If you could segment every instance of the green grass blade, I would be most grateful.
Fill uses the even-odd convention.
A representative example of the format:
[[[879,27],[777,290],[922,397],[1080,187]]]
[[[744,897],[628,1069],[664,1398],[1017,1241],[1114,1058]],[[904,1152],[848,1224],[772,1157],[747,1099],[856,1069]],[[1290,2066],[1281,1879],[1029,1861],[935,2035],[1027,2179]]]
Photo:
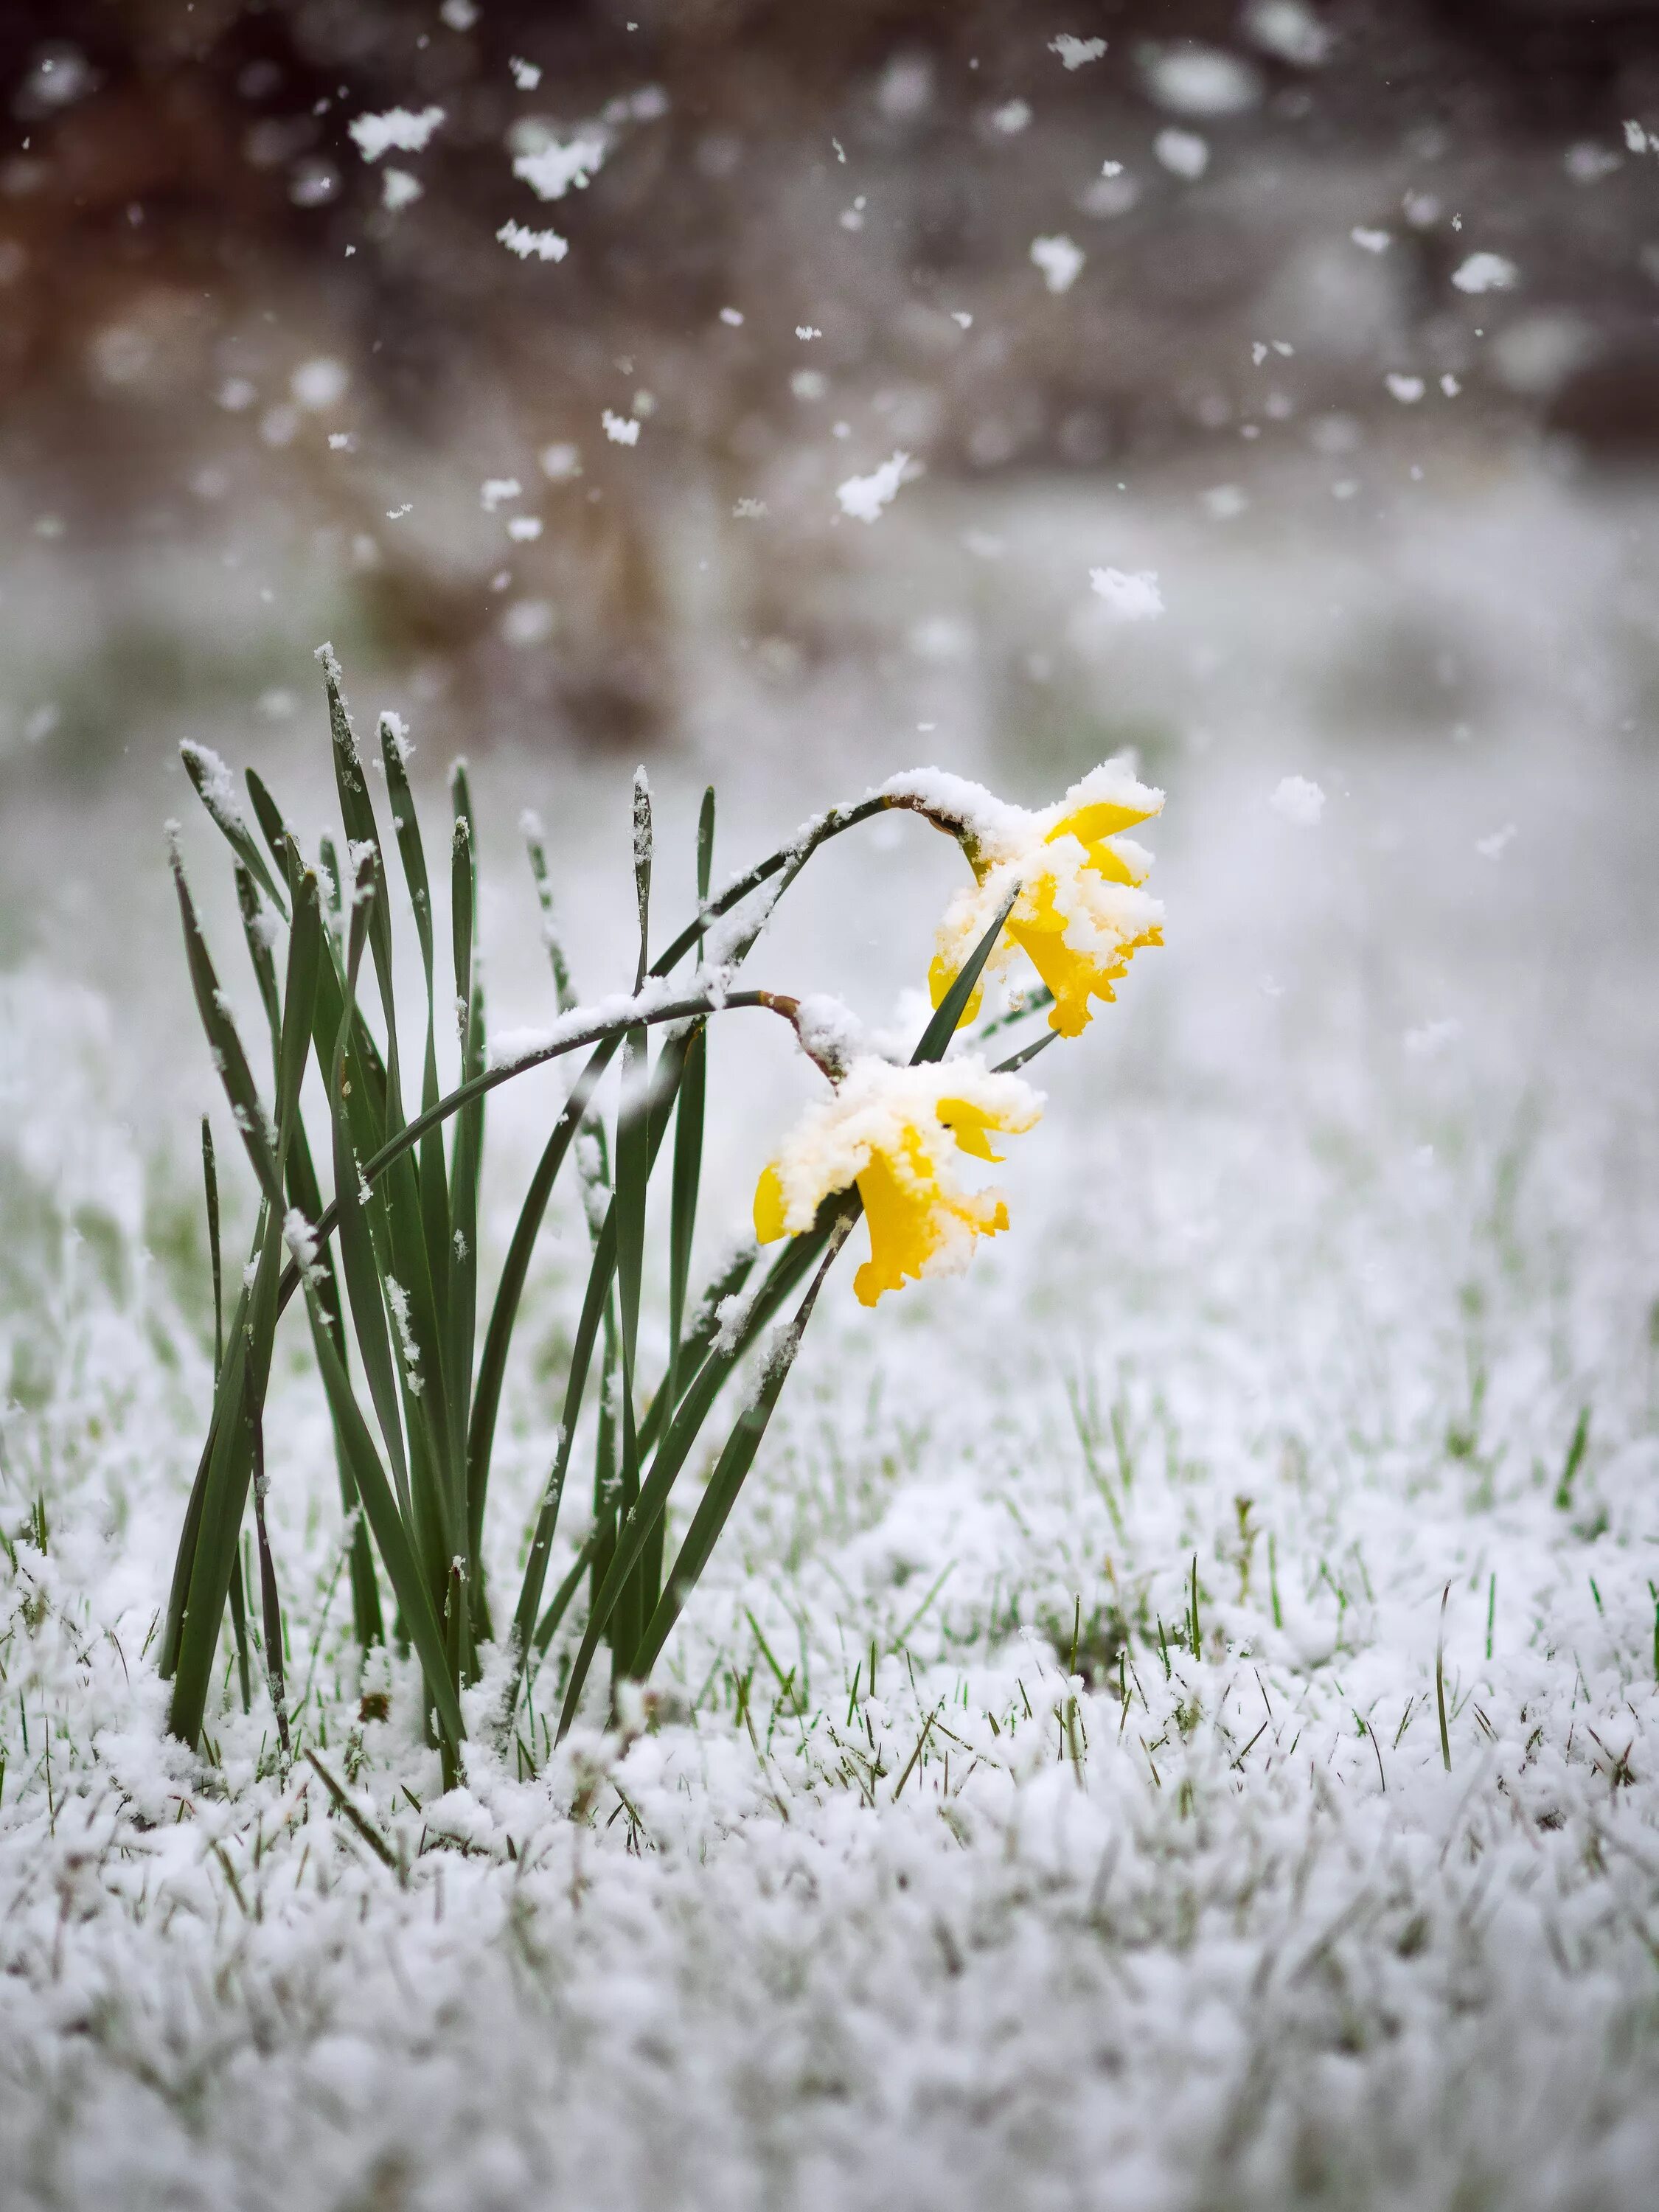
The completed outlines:
[[[362,1650],[384,1640],[384,1623],[367,1527],[363,1524],[343,1443],[336,1427],[336,1461],[343,1515],[356,1517],[350,1540],[349,1560],[355,1636]],[[315,1299],[307,1305],[313,1335],[319,1327],[325,1327],[343,1353],[344,1339],[341,1290],[331,1244],[319,1242],[314,1267]],[[323,1210],[319,1188],[303,1124],[295,1126],[286,1161],[289,1196],[309,1224],[318,1222]]]
[[[216,752],[187,740],[179,745],[180,757],[187,775],[206,811],[231,846],[238,860],[286,919],[287,904],[240,811],[228,770]]]
[[[198,1009],[216,1067],[263,1194],[280,1207],[281,1186],[273,1149],[275,1130],[258,1096],[239,1036],[224,1000],[184,873],[181,860],[175,848],[172,865],[184,927],[187,963]]]
[[[698,1200],[705,1124],[708,1041],[708,1024],[700,1023],[688,1037],[676,1116],[676,1133],[671,1188],[669,1358],[665,1388],[672,1404],[678,1396],[678,1377]]]
[[[428,1698],[452,1743],[464,1737],[465,1727],[455,1688],[450,1678],[444,1638],[434,1605],[396,1500],[340,1360],[325,1330],[319,1334],[319,1362],[325,1389],[350,1461],[352,1474],[410,1640],[421,1664]]]
[[[392,1467],[399,1498],[407,1511],[410,1503],[408,1464],[401,1424],[399,1389],[392,1352],[383,1273],[374,1248],[343,1090],[347,1080],[347,1043],[354,1024],[356,993],[368,933],[367,902],[374,896],[373,872],[365,860],[354,890],[345,983],[328,1082],[340,1256],[355,1332],[371,1399]]]
[[[201,1119],[201,1143],[206,1216],[213,1291],[215,1328],[214,1379],[216,1387],[222,1369],[224,1352],[221,1227],[216,1157],[210,1119],[204,1113]]]
[[[650,793],[645,771],[642,767],[635,772],[633,803],[633,859],[639,929],[639,953],[635,988],[636,994],[641,988],[647,972],[650,896],[653,861],[653,823]]]
[[[267,1018],[272,1045],[272,1063],[275,1069],[281,1024],[280,1004],[267,918],[269,911],[251,874],[239,860],[234,872],[238,901],[243,923],[245,938]]]
[[[556,919],[540,822],[527,811],[520,822],[542,915],[542,936],[550,957],[560,1012],[571,1012],[578,1003]]]
[[[470,1421],[467,1456],[470,1528],[475,1553],[481,1535],[494,1438],[507,1354],[532,1251],[558,1172],[578,1133],[595,1089],[617,1050],[619,1038],[601,1044],[581,1072],[538,1163],[508,1247],[484,1340]]]

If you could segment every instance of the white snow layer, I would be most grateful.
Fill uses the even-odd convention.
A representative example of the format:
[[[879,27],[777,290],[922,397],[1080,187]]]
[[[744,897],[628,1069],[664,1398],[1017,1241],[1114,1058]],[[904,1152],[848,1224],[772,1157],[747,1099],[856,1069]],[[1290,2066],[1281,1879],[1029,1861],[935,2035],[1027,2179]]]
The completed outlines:
[[[1648,2212],[1659,2154],[1659,1701],[1654,1648],[1659,1398],[1650,1311],[1659,1281],[1658,1037],[1650,984],[1652,767],[1625,747],[1615,772],[1577,730],[1547,775],[1455,748],[1353,750],[1356,800],[1305,844],[1261,834],[1261,762],[1167,754],[1173,799],[1159,841],[1172,949],[1142,959],[1085,1037],[1043,1058],[1044,1122],[1006,1152],[1014,1230],[980,1249],[971,1276],[853,1310],[848,1259],[830,1281],[733,1523],[628,1730],[547,1745],[559,1650],[501,1755],[476,1735],[465,1787],[444,1796],[405,1661],[352,1656],[331,1440],[295,1315],[266,1415],[270,1535],[287,1608],[295,1726],[392,1847],[383,1866],[301,1759],[283,1778],[258,1668],[246,1717],[223,1654],[202,1766],[166,1738],[154,1627],[210,1400],[212,1332],[191,1121],[153,1141],[131,1017],[40,969],[0,980],[0,2119],[9,2205],[270,2212],[301,2205],[638,2212],[1003,2212],[1011,2206],[1126,2212]],[[569,1340],[587,1248],[574,1183],[533,1269],[490,1504],[492,1588],[508,1597],[559,1414],[538,1348]],[[488,1243],[497,1255],[550,1114],[548,1077],[494,1093]],[[1504,788],[1551,833],[1547,866],[1492,868],[1469,848]],[[766,1133],[711,1096],[732,1200],[706,1200],[711,1248],[744,1207]],[[180,986],[172,1047],[199,1066],[231,1215],[251,1228],[248,1188]],[[847,879],[857,910],[888,911],[892,855]],[[574,1475],[551,1571],[566,1572],[586,1522]],[[1460,1019],[1445,1050],[1401,1042]],[[189,823],[193,875],[217,834]]]

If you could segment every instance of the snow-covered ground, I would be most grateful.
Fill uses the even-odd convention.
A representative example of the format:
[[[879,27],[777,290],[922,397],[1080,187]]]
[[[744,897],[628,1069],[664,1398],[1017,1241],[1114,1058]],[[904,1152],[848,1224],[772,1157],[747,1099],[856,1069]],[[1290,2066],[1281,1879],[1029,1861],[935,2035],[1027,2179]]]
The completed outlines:
[[[933,575],[909,661],[829,671],[779,705],[747,662],[710,675],[659,810],[684,843],[703,763],[726,770],[725,860],[916,757],[984,775],[1024,801],[1057,796],[1098,729],[1135,735],[1170,801],[1152,842],[1171,927],[1082,1040],[1037,1062],[1049,1109],[1002,1170],[1014,1221],[965,1277],[857,1309],[842,1262],[731,1531],[630,1730],[547,1746],[543,1698],[503,1762],[477,1741],[465,1789],[443,1798],[406,1674],[349,1664],[328,1431],[298,1334],[270,1417],[273,1522],[302,1729],[396,1862],[386,1865],[304,1763],[270,1771],[269,1709],[226,1695],[207,1768],[165,1739],[152,1634],[210,1387],[191,1107],[216,1103],[186,1001],[151,826],[173,787],[134,780],[96,803],[39,798],[14,823],[37,935],[0,1000],[1,1373],[0,2202],[29,2206],[766,2208],[1643,2209],[1659,2154],[1659,1034],[1654,977],[1659,770],[1642,717],[1639,653],[1613,651],[1632,519],[1548,490],[1462,489],[1389,553],[1316,535],[1217,553],[1209,525],[1011,513],[975,629]],[[509,743],[479,764],[496,1019],[544,1019],[549,1003],[509,826],[526,799],[547,815],[587,989],[614,988],[603,923],[626,915],[626,772],[557,765]],[[756,980],[842,992],[877,1020],[919,979],[953,859],[915,823],[826,854]],[[548,1241],[512,1393],[491,1556],[508,1573],[547,1448],[584,1231],[568,1213]],[[756,1170],[811,1073],[747,1033],[723,1064],[707,1241],[740,1224]],[[1431,616],[1449,641],[1413,648],[1453,704],[1369,708],[1330,673],[1356,592],[1408,643]],[[1027,744],[981,643],[1058,617],[1046,558],[1078,607],[1064,711],[1037,671]],[[556,1085],[533,1076],[491,1103],[498,1223]],[[1096,636],[1088,562],[1158,572],[1164,618]],[[278,775],[322,816],[316,705]],[[879,528],[955,535],[963,519],[908,487]],[[221,856],[198,818],[186,845],[204,886]]]

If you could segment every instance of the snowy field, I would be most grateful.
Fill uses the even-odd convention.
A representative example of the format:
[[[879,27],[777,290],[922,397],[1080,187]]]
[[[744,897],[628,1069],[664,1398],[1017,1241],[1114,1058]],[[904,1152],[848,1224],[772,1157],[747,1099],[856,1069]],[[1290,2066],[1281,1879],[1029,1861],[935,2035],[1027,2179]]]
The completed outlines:
[[[547,1742],[544,1692],[504,1759],[475,1736],[465,1787],[443,1796],[409,1671],[350,1660],[329,1430],[301,1331],[274,1388],[270,1503],[301,1736],[349,1787],[354,1823],[304,1760],[272,1772],[267,1704],[243,1717],[228,1670],[208,1766],[167,1739],[152,1638],[212,1385],[194,1113],[221,1105],[187,1001],[158,828],[190,798],[155,741],[98,797],[26,793],[10,815],[0,1029],[0,2203],[83,2208],[775,2208],[1638,2212],[1659,2160],[1659,875],[1640,504],[1615,507],[1527,476],[1463,482],[1370,537],[1275,524],[1266,497],[1227,535],[1200,510],[1012,504],[967,636],[944,554],[984,512],[908,487],[882,525],[915,650],[769,690],[753,662],[711,656],[690,683],[682,752],[657,775],[662,835],[686,847],[703,772],[723,780],[722,863],[733,868],[810,810],[931,758],[1035,804],[1123,741],[1170,799],[1151,842],[1170,927],[1082,1040],[1037,1062],[1048,1112],[1002,1170],[1014,1223],[967,1275],[859,1309],[842,1261],[730,1533],[628,1729]],[[526,801],[546,815],[584,990],[623,983],[628,762],[568,772],[509,734],[477,760],[494,1018],[506,1027],[551,1011],[513,824]],[[896,822],[822,860],[756,980],[842,992],[873,1020],[906,1023],[956,860],[922,825]],[[550,1382],[580,1291],[583,1229],[568,1211],[546,1238],[510,1395],[493,1565],[508,1577],[556,1419]],[[706,1255],[743,1222],[755,1174],[811,1075],[769,1036],[718,1055]],[[291,728],[193,732],[267,768],[303,821],[323,819],[321,700],[307,693]],[[543,1073],[491,1101],[495,1249],[558,1087]],[[1088,563],[1159,571],[1163,621],[1099,629]],[[1011,704],[986,655],[1066,634],[1066,701],[1042,673]],[[1429,696],[1367,701],[1357,674],[1413,650]],[[212,831],[193,814],[185,853],[204,890],[224,873]],[[234,1245],[250,1204],[221,1115]],[[1320,786],[1322,811],[1270,802],[1287,776]],[[208,900],[231,969],[229,900]]]

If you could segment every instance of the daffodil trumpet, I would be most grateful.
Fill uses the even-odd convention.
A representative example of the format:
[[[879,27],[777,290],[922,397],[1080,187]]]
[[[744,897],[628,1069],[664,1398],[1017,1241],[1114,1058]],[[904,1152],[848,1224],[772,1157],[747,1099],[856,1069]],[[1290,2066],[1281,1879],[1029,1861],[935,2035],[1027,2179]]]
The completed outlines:
[[[1164,907],[1144,889],[1153,856],[1126,833],[1161,811],[1164,794],[1139,782],[1125,762],[1110,761],[1096,769],[1049,808],[1034,811],[998,802],[976,787],[936,776],[898,779],[889,788],[891,804],[912,805],[957,836],[975,878],[952,897],[941,923],[929,978],[933,1003],[939,1006],[994,912],[1018,884],[1006,929],[988,963],[992,975],[1005,974],[1016,953],[1024,952],[1051,998],[1049,1025],[1059,1036],[1078,1036],[1091,1018],[1093,999],[1110,1001],[1136,951],[1163,943]],[[964,1021],[978,1012],[977,991],[964,1008]]]
[[[762,1243],[811,1229],[826,1197],[856,1186],[869,1228],[872,1254],[854,1277],[854,1294],[868,1307],[908,1280],[957,1272],[966,1265],[976,1238],[998,1234],[1010,1224],[1006,1200],[999,1189],[967,1189],[953,1170],[955,1152],[995,1164],[1003,1157],[991,1146],[993,1134],[1024,1134],[1040,1118],[1042,1098],[1017,1074],[996,1072],[973,1056],[900,1067],[869,1054],[854,1061],[829,1097],[808,1109],[759,1179],[753,1208],[756,1234]]]

